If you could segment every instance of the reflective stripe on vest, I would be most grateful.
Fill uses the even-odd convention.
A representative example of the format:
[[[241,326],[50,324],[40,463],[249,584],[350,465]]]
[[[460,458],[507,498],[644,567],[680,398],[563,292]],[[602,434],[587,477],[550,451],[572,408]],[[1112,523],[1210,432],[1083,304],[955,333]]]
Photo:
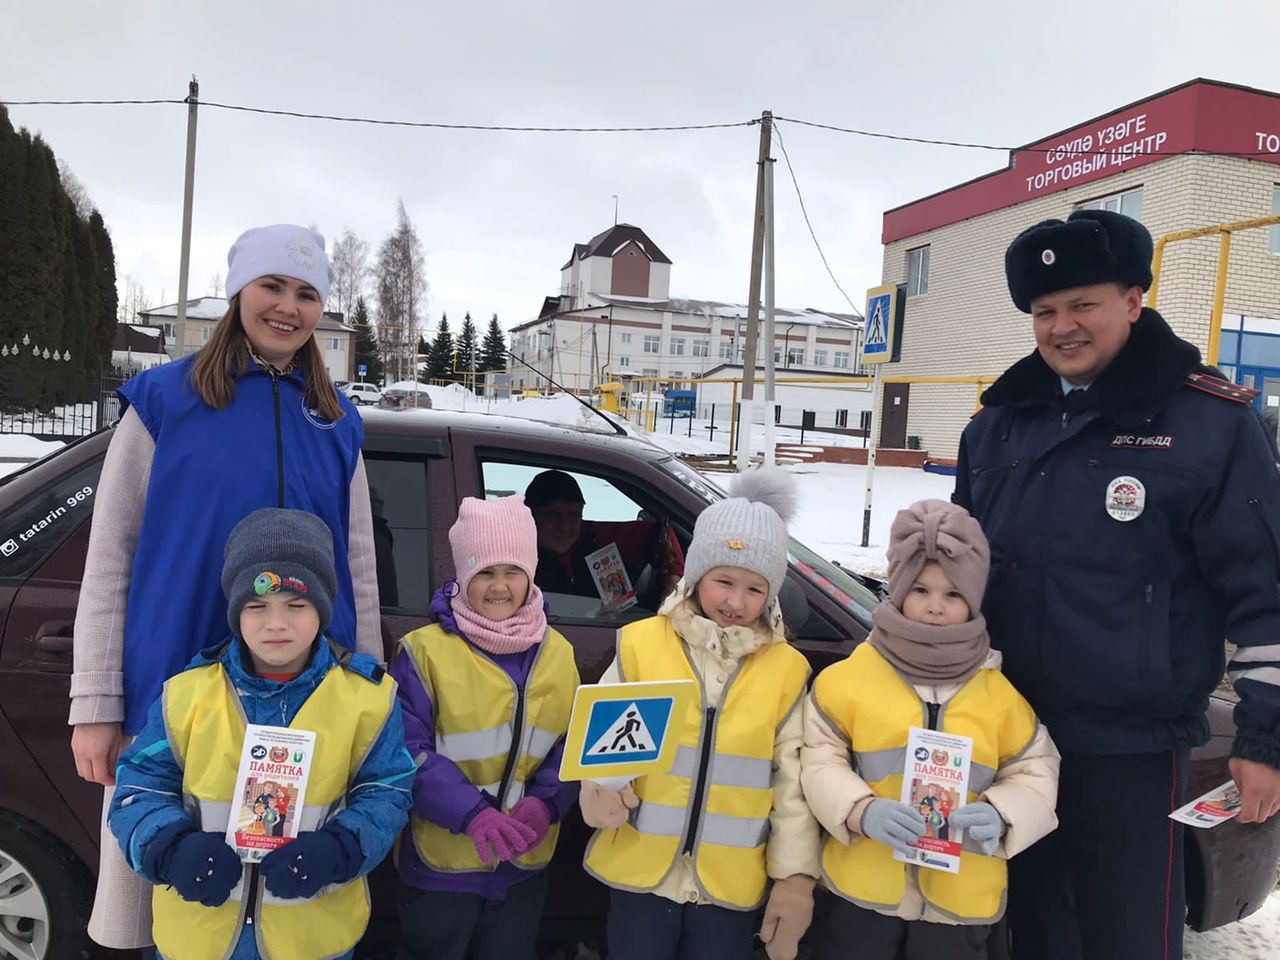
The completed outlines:
[[[283,900],[270,895],[259,882],[254,903],[243,903],[245,889],[257,866],[248,866],[226,903],[214,909],[182,900],[172,888],[157,885],[153,891],[153,932],[159,952],[172,960],[218,960],[231,954],[246,922],[253,922],[259,956],[273,960],[304,956],[327,957],[350,951],[364,933],[369,918],[369,897],[364,879],[324,888],[311,898]],[[224,832],[229,822],[246,721],[242,705],[220,663],[188,670],[168,680],[163,693],[164,720],[172,753],[183,772],[184,805],[202,830]],[[320,827],[341,809],[350,784],[389,719],[395,700],[395,682],[387,675],[377,683],[335,665],[296,713],[290,727],[317,732],[316,751],[309,773],[304,809],[299,813],[301,829]]]
[[[901,799],[909,729],[926,725],[927,709],[912,686],[868,643],[860,644],[848,658],[824,670],[815,681],[812,696],[819,711],[849,744],[856,772],[880,798]],[[906,869],[913,869],[923,897],[934,909],[954,919],[972,923],[991,922],[1003,912],[1007,880],[1005,861],[977,853],[966,845],[958,874],[919,868],[894,860],[890,847],[868,838],[856,838],[847,846],[828,836],[823,849],[823,870],[828,886],[840,896],[871,909],[896,909],[905,893]],[[975,802],[994,781],[996,770],[1023,751],[1037,735],[1038,723],[1030,707],[998,670],[982,669],[939,709],[938,730],[974,739],[969,788],[963,803]]]
[[[435,710],[435,752],[451,760],[478,789],[497,799],[502,810],[509,810],[525,795],[526,785],[566,732],[578,676],[572,648],[560,634],[550,629],[539,646],[523,691],[518,690],[507,672],[461,638],[433,624],[407,634],[400,642]],[[467,834],[455,834],[414,814],[411,819],[415,849],[421,860],[435,870],[446,872],[487,872],[497,869],[497,860],[484,864]],[[525,869],[538,869],[551,860],[560,825],[553,824],[542,844],[511,862]]]
[[[763,899],[766,884],[765,853],[773,801],[773,754],[777,731],[803,694],[809,671],[804,657],[786,644],[769,644],[742,660],[723,690],[721,702],[707,723],[705,687],[691,664],[681,640],[666,617],[655,617],[622,628],[617,656],[626,681],[696,679],[700,694],[691,706],[671,771],[638,779],[633,786],[641,801],[628,824],[617,830],[597,831],[584,858],[586,869],[603,882],[619,889],[651,890],[661,883],[682,851],[692,853],[696,881],[708,900],[733,910],[753,910]],[[708,758],[705,769],[700,769],[704,750]],[[702,794],[694,796],[701,779]]]

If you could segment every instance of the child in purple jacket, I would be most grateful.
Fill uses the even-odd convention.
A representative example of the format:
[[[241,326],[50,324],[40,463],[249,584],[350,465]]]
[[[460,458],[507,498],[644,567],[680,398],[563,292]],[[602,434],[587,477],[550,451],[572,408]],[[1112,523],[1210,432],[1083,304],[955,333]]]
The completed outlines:
[[[403,887],[400,908],[404,958],[440,960],[532,960],[546,886],[545,867],[553,854],[561,818],[576,798],[577,784],[561,784],[558,771],[574,693],[579,681],[571,644],[548,626],[542,593],[532,580],[537,561],[537,529],[521,495],[490,501],[465,498],[449,535],[457,580],[445,584],[432,600],[433,623],[403,637],[389,671],[398,683],[408,748],[420,765],[414,783],[412,817],[398,847],[398,865]]]

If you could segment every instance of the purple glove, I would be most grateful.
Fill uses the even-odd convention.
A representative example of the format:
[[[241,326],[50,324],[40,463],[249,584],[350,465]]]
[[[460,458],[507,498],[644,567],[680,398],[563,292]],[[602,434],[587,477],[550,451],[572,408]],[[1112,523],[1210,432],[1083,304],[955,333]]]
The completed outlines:
[[[540,844],[547,835],[551,824],[551,814],[547,804],[538,797],[525,796],[511,809],[509,817],[531,828],[535,833],[534,839],[529,843],[529,850]]]
[[[489,806],[473,817],[465,830],[474,843],[482,862],[490,863],[490,846],[499,861],[508,861],[530,849],[536,836],[533,828]]]

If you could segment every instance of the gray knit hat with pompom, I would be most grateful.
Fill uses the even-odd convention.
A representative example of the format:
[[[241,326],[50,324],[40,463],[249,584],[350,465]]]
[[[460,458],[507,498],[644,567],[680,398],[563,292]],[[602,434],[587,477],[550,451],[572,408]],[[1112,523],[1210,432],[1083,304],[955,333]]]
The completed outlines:
[[[798,497],[795,481],[789,474],[777,468],[760,468],[739,475],[731,485],[729,497],[706,507],[697,519],[685,562],[685,579],[691,588],[711,569],[722,566],[737,567],[757,573],[769,582],[770,599],[776,597],[786,574],[789,539],[785,525],[795,513]]]

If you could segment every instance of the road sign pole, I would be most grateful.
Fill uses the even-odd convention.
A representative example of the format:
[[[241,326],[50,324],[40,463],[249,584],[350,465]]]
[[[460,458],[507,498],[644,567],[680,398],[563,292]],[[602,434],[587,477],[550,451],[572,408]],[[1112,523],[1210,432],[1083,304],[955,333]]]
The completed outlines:
[[[877,441],[876,432],[879,420],[881,377],[881,364],[876,363],[873,368],[872,403],[871,417],[867,442],[867,467],[864,493],[863,522],[861,544],[864,548],[870,546],[869,541],[872,507],[874,477],[877,449]]]
[[[896,361],[894,354],[899,334],[898,297],[902,295],[896,285],[888,284],[867,290],[866,329],[863,340],[862,363],[873,367],[871,415],[866,446],[867,462],[861,544],[864,548],[870,546],[870,531],[873,503],[873,490],[878,441],[877,433],[883,408],[881,369],[884,363]]]

